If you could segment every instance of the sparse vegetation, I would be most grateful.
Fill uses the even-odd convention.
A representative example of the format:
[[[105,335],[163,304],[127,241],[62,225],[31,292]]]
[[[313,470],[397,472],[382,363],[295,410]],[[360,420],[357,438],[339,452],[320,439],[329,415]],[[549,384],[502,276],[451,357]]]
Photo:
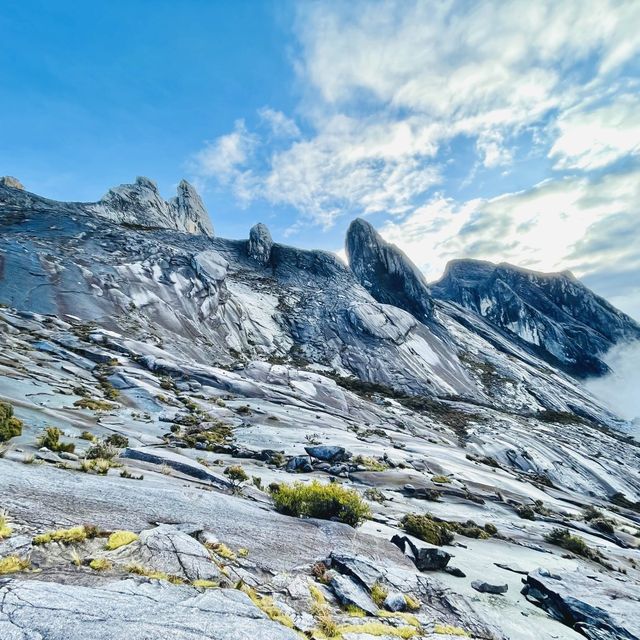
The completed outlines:
[[[59,542],[65,544],[77,543],[82,542],[88,538],[95,537],[98,533],[97,529],[84,526],[78,526],[67,529],[53,530],[36,536],[33,540],[33,545],[41,545],[48,544],[52,542]]]
[[[363,496],[368,500],[376,502],[383,504],[386,500],[385,495],[378,489],[374,487],[365,490]]]
[[[75,449],[75,445],[72,443],[64,443],[60,442],[60,437],[65,434],[58,428],[50,426],[45,429],[44,433],[39,436],[38,441],[38,445],[41,447],[45,447],[51,451],[73,453]]]
[[[238,589],[248,595],[252,602],[267,615],[270,619],[279,623],[288,628],[296,627],[290,617],[281,611],[270,596],[261,596],[251,587],[241,582],[237,586]]]
[[[353,463],[364,467],[368,471],[384,471],[389,468],[388,464],[377,459],[369,456],[357,455],[352,460]]]
[[[2,575],[19,572],[29,568],[30,566],[30,561],[19,557],[15,555],[11,555],[0,559],[0,575]]]
[[[589,547],[586,543],[583,538],[574,534],[571,534],[569,530],[565,528],[554,528],[551,532],[545,535],[545,540],[549,543],[565,549],[577,555],[594,560],[601,563],[601,558],[600,554]]]
[[[11,404],[4,402],[0,402],[0,442],[5,442],[14,437],[20,436],[22,433],[23,422],[13,415],[13,408]]]
[[[446,624],[436,623],[434,627],[434,633],[444,635],[448,635],[465,637],[469,637],[470,634],[461,628]]]
[[[117,433],[113,433],[104,440],[105,444],[120,449],[125,448],[129,446],[129,442],[128,438],[122,435]]]
[[[112,567],[112,563],[108,559],[104,558],[94,558],[89,564],[90,568],[95,571],[101,571],[110,570]]]
[[[444,525],[433,520],[431,516],[427,514],[423,515],[417,514],[407,514],[402,521],[402,525],[405,531],[409,534],[431,544],[438,545],[447,545],[453,542],[454,536],[452,532]]]
[[[315,480],[308,483],[297,482],[289,485],[285,484],[276,485],[271,493],[277,510],[285,514],[300,517],[310,517],[324,519],[335,519],[355,527],[371,516],[369,507],[357,491],[344,488],[338,483],[323,484]]]
[[[238,491],[245,482],[249,480],[249,476],[244,470],[241,465],[233,465],[228,467],[224,471],[224,475],[228,477],[232,484],[234,489],[234,491]]]
[[[451,479],[447,476],[443,475],[436,475],[431,478],[431,481],[437,484],[446,484],[451,483]]]
[[[116,447],[104,441],[105,442],[98,442],[89,448],[86,454],[86,458],[92,460],[98,459],[111,460],[120,453]]]
[[[172,584],[180,585],[185,583],[185,580],[181,577],[169,574],[149,568],[143,566],[139,564],[130,564],[125,567],[125,570],[129,573],[146,577],[152,579],[162,580],[170,582]]]
[[[0,540],[8,538],[12,535],[13,530],[9,525],[7,521],[7,517],[5,513],[0,511]]]
[[[375,604],[379,607],[381,607],[388,594],[388,590],[385,586],[378,582],[375,582],[372,587],[370,593],[371,598]]]
[[[139,536],[132,531],[120,530],[112,533],[109,537],[105,546],[105,550],[114,550],[132,543],[137,540]]]
[[[82,398],[74,402],[74,406],[79,408],[92,410],[93,411],[107,411],[111,410],[115,408],[114,404],[103,400],[87,398]]]

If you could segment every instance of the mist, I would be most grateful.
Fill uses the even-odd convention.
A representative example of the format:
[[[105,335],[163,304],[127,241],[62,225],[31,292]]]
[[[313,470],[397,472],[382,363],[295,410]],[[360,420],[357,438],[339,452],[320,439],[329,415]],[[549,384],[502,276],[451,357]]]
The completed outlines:
[[[596,378],[589,380],[585,383],[586,388],[603,402],[618,415],[626,420],[635,421],[640,425],[640,340],[616,346],[610,350],[603,359],[613,372],[601,378]]]

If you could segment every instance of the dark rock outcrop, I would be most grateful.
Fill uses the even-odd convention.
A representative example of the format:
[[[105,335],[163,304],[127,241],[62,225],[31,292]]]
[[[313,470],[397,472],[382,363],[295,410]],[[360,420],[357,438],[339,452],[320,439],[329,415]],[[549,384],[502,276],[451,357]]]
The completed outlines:
[[[528,574],[522,593],[528,600],[541,607],[554,617],[592,640],[638,640],[640,636],[640,619],[637,614],[640,597],[640,586],[629,581],[623,582],[610,578],[600,572],[597,577],[580,572],[567,572],[556,575],[541,568]]]
[[[432,292],[435,297],[459,304],[479,314],[493,325],[540,357],[574,375],[581,376],[607,373],[608,368],[601,358],[615,343],[640,339],[640,325],[591,291],[569,273],[540,273],[505,264],[494,265],[488,262],[473,260],[456,260],[449,263],[442,279],[432,285]]]
[[[348,228],[346,239],[346,252],[351,269],[362,286],[379,302],[396,306],[410,313],[422,321],[430,319],[433,313],[433,304],[429,288],[422,273],[400,249],[384,240],[369,223],[361,219],[355,219]]]
[[[479,592],[483,593],[496,594],[505,594],[508,590],[508,584],[500,585],[496,585],[481,581],[476,580],[471,583],[472,588]]]
[[[315,446],[306,446],[305,451],[312,457],[322,461],[333,463],[346,461],[351,458],[351,453],[347,452],[345,447],[325,445],[319,445]]]
[[[392,543],[399,547],[402,552],[413,561],[417,568],[421,571],[431,571],[444,570],[450,560],[453,556],[442,549],[436,548],[419,548],[406,536],[394,535],[391,539]]]
[[[250,258],[262,265],[268,264],[271,258],[271,253],[273,245],[273,240],[267,226],[262,223],[258,223],[250,229],[247,251]]]

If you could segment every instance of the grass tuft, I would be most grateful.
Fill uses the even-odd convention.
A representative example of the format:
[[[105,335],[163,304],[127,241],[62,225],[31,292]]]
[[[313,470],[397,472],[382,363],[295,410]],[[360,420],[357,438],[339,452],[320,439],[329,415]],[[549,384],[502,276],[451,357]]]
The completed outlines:
[[[123,546],[130,544],[138,539],[139,536],[135,533],[130,531],[120,530],[112,533],[109,537],[105,546],[105,550],[115,550]]]
[[[3,575],[22,571],[30,567],[30,561],[14,555],[0,558],[0,575]]]

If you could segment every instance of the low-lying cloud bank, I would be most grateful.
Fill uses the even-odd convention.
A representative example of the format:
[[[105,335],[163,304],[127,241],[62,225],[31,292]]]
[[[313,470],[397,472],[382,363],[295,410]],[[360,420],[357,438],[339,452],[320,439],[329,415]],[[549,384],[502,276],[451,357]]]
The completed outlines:
[[[605,403],[620,416],[628,420],[634,420],[640,427],[640,341],[617,346],[610,350],[604,359],[611,369],[612,373],[601,378],[590,380],[584,384],[591,392]]]

